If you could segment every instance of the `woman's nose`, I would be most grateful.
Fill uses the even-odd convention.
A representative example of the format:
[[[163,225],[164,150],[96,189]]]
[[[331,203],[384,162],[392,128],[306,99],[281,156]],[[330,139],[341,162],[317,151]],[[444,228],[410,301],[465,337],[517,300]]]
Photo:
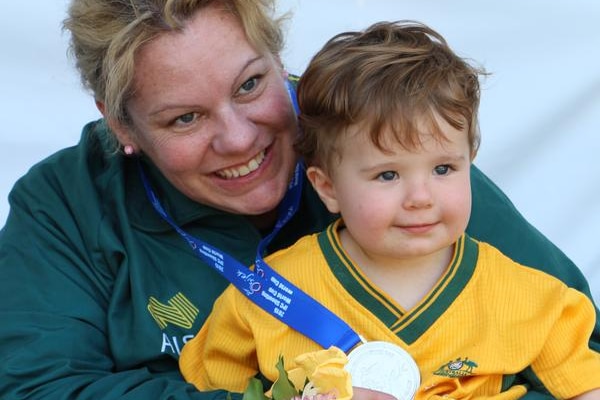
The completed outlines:
[[[219,113],[215,122],[214,130],[216,128],[215,136],[213,142],[213,147],[216,152],[229,154],[236,153],[243,153],[251,149],[258,136],[258,128],[255,123],[250,119],[242,109],[233,107],[226,107]]]

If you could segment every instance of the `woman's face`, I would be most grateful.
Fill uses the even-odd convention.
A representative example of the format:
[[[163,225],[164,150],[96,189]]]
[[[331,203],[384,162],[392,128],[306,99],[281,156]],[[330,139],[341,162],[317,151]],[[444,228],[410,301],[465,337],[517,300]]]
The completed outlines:
[[[274,209],[284,195],[296,161],[292,146],[297,128],[296,118],[285,85],[285,74],[278,59],[270,54],[261,54],[250,45],[239,22],[231,15],[210,6],[201,10],[187,24],[183,31],[165,33],[143,46],[136,57],[134,84],[134,95],[127,105],[134,129],[118,135],[122,144],[131,144],[150,158],[175,187],[193,200],[230,212],[249,215],[259,215]]]

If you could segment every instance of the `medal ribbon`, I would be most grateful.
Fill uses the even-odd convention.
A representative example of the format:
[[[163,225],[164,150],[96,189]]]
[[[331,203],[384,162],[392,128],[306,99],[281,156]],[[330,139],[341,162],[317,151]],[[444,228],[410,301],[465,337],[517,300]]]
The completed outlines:
[[[213,268],[226,278],[242,293],[260,307],[284,323],[313,340],[325,348],[335,346],[346,352],[362,340],[357,333],[340,318],[275,271],[264,261],[263,256],[267,246],[281,229],[292,217],[298,209],[301,197],[304,172],[301,163],[296,164],[293,178],[278,210],[278,218],[273,231],[263,238],[258,245],[254,271],[249,268],[233,257],[213,246],[189,234],[176,224],[166,212],[152,188],[140,162],[138,163],[139,171],[147,195],[156,212],[187,242],[197,257]],[[296,99],[292,87],[288,82],[288,90],[292,99]]]

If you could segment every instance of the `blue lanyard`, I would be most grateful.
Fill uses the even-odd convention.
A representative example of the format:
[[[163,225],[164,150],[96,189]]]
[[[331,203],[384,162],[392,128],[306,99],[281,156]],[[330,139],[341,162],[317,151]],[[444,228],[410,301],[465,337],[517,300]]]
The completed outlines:
[[[242,293],[260,307],[287,325],[315,341],[324,348],[335,346],[347,352],[362,340],[357,333],[340,318],[275,271],[265,262],[262,256],[268,244],[297,211],[300,202],[304,172],[301,163],[296,164],[294,176],[278,209],[278,219],[272,232],[261,240],[258,246],[254,271],[226,253],[191,235],[182,229],[169,217],[152,189],[143,169],[141,162],[138,163],[139,171],[148,197],[154,208],[163,219],[172,226],[194,251],[195,255],[224,276]]]

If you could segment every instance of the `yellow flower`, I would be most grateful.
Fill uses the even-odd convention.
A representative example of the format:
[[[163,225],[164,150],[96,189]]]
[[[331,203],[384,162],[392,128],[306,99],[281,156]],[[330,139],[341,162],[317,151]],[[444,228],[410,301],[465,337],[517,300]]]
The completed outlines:
[[[262,382],[255,377],[251,378],[243,396],[243,400],[351,400],[353,394],[350,374],[344,368],[348,361],[345,353],[338,348],[332,347],[328,349],[307,353],[297,357],[295,361],[298,366],[289,372],[285,370],[283,357],[280,356],[276,366],[279,376],[268,391],[264,394]]]
[[[336,400],[350,400],[352,397],[352,389],[351,376],[344,368],[348,360],[346,354],[338,348],[333,346],[326,350],[321,350],[300,355],[294,360],[298,367],[288,372],[288,377],[295,387],[300,388],[305,387],[304,397],[312,397],[318,394],[333,394]]]

